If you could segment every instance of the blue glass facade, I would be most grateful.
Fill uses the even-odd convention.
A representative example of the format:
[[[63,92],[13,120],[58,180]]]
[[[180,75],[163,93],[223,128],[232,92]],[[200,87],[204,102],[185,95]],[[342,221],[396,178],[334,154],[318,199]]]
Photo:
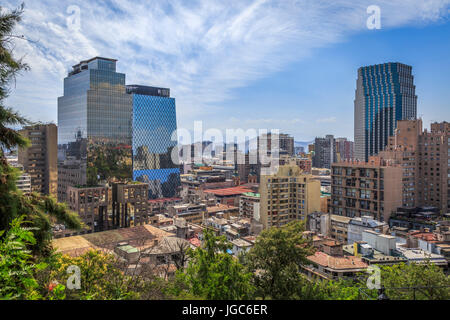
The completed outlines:
[[[412,67],[399,63],[387,63],[383,64],[363,67],[358,70],[358,76],[355,103],[355,158],[364,161],[368,161],[368,157],[376,154],[384,149],[388,142],[388,138],[393,135],[398,120],[415,119],[417,115],[417,97],[415,94],[414,78],[412,74]]]
[[[146,87],[137,87],[128,86],[128,91],[132,96],[133,111],[132,128],[133,126],[132,139],[133,163],[133,180],[144,182],[149,184],[149,198],[175,197],[180,184],[180,170],[173,160],[177,161],[178,154],[176,152],[177,141],[175,132],[177,128],[176,123],[176,116],[175,99],[168,97],[167,91],[161,91],[169,89],[160,89],[160,94],[166,96],[157,96],[153,94],[158,94],[158,88]]]

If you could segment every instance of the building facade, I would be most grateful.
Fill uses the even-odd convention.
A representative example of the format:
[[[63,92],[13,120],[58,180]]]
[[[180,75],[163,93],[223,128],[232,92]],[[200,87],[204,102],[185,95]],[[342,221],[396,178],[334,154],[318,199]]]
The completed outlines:
[[[389,159],[398,164],[403,168],[402,189],[402,206],[407,208],[424,207],[435,207],[439,208],[440,213],[444,214],[450,211],[450,204],[449,200],[450,188],[450,181],[448,169],[450,165],[449,147],[450,143],[449,123],[445,122],[439,123],[432,123],[430,131],[422,129],[422,119],[415,120],[406,120],[398,121],[397,128],[393,136],[389,138],[389,142],[385,150],[379,153],[382,158]]]
[[[180,169],[178,165],[177,136],[173,136],[177,129],[176,116],[175,99],[170,97],[170,90],[165,88],[159,88],[144,86],[130,85],[126,87],[127,93],[132,96],[133,111],[132,120],[132,149],[133,157],[132,161],[133,171],[133,180],[144,182],[149,184],[149,199],[177,197],[176,196],[181,185],[180,178]]]
[[[64,95],[58,99],[58,165],[61,169],[58,176],[58,185],[62,187],[60,191],[67,190],[67,185],[61,186],[69,181],[74,185],[93,187],[115,181],[132,181],[132,138],[131,134],[132,116],[132,96],[126,93],[125,80],[125,74],[116,72],[116,59],[95,57],[77,64],[64,80]],[[79,173],[70,179],[64,176],[66,172],[66,165]],[[59,201],[65,201],[67,193],[59,192]]]
[[[354,142],[352,141],[347,140],[347,138],[337,138],[335,139],[336,147],[336,157],[338,162],[343,161],[349,161],[353,159],[354,146]]]
[[[302,173],[300,168],[293,163],[288,165],[280,166],[277,173],[273,175],[262,175],[260,185],[260,221],[263,225],[265,229],[275,226],[276,227],[282,226],[294,220],[306,220],[307,214],[320,210],[320,182],[316,180],[310,175]]]
[[[116,59],[96,57],[77,64],[64,80],[64,95],[58,99],[58,157],[61,176],[59,182],[61,189],[58,200],[65,201],[67,185],[94,186],[118,182],[140,181],[149,184],[149,198],[174,197],[180,185],[178,155],[176,151],[177,139],[172,136],[176,129],[176,116],[175,99],[170,98],[170,89],[136,85],[125,85],[125,74],[116,72]]]
[[[392,165],[379,157],[371,157],[368,163],[355,161],[349,162],[342,162],[333,164],[332,170],[331,201],[330,205],[332,214],[354,217],[369,216],[380,221],[389,221],[390,214],[396,210],[402,204],[402,168],[397,165]]]
[[[376,154],[384,149],[388,142],[389,137],[393,135],[398,120],[415,119],[417,115],[417,98],[415,91],[414,78],[412,74],[412,67],[401,63],[386,63],[375,65],[362,67],[358,69],[358,74],[357,85],[354,104],[354,115],[355,159],[362,161],[368,161],[369,157]]]
[[[18,153],[18,161],[29,175],[31,179],[31,191],[43,194],[57,196],[57,126],[54,124],[39,124],[31,126],[26,126],[24,129],[20,130],[20,134],[29,140],[31,144],[28,148],[19,148]]]
[[[337,160],[336,155],[336,143],[333,135],[328,135],[324,138],[316,137],[314,145],[314,155],[312,161],[312,166],[316,168],[326,168],[330,169],[332,164]]]
[[[441,214],[445,214],[450,212],[450,126],[449,122],[442,122],[440,123],[432,123],[430,131],[425,130],[419,137],[419,164],[418,168],[419,182],[419,206],[432,206],[440,208]]]
[[[260,217],[260,194],[258,193],[254,193],[248,192],[250,193],[245,193],[240,196],[239,203],[239,216],[241,217],[252,218],[258,221],[259,221]]]

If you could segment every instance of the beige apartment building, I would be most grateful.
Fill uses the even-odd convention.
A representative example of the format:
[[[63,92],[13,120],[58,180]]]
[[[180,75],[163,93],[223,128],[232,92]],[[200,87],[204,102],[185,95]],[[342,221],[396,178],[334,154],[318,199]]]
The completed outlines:
[[[277,227],[282,226],[294,220],[306,220],[307,214],[320,210],[320,182],[309,174],[303,174],[301,169],[295,164],[287,164],[279,167],[277,174],[271,175],[262,175],[260,183],[260,221],[263,225],[265,229],[275,226]]]
[[[370,216],[380,221],[388,221],[391,213],[402,205],[402,169],[399,165],[391,163],[379,157],[370,157],[368,162],[351,161],[332,164],[332,172],[331,201],[330,205],[332,214],[340,215],[350,217]]]
[[[450,212],[450,204],[449,200],[450,188],[450,173],[449,169],[450,165],[450,144],[449,123],[445,122],[431,124],[431,130],[422,130],[422,119],[408,120],[398,121],[394,136],[389,138],[389,142],[385,150],[379,153],[382,158],[394,161],[400,165],[403,169],[402,178],[402,205],[405,207],[414,207],[431,206],[439,208],[442,214]]]
[[[21,130],[20,134],[28,139],[31,144],[29,148],[19,148],[18,155],[18,161],[23,167],[25,172],[29,174],[31,178],[31,191],[49,195],[57,196],[57,126],[54,124],[36,124],[38,125],[28,126]]]
[[[450,130],[449,122],[443,122],[441,123],[432,123],[430,133],[426,129],[419,137],[419,162],[418,166],[419,184],[419,204],[422,206],[432,206],[440,208],[442,214],[450,212]]]

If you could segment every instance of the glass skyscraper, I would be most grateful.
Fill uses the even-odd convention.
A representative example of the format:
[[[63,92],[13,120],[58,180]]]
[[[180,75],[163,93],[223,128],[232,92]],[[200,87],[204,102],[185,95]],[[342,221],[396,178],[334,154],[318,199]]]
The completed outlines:
[[[64,80],[64,95],[58,99],[58,200],[66,201],[67,186],[108,186],[115,182],[145,181],[149,183],[152,197],[173,196],[179,183],[179,171],[171,160],[171,151],[178,141],[171,141],[172,132],[176,130],[176,121],[175,100],[169,97],[169,89],[140,86],[125,86],[125,74],[116,72],[116,59],[96,57],[76,64]]]
[[[388,142],[388,138],[393,135],[398,120],[416,119],[417,115],[417,97],[415,94],[414,78],[412,74],[412,67],[401,63],[387,63],[383,64],[368,66],[359,68],[358,73],[357,86],[354,104],[355,111],[354,136],[355,140],[354,151],[354,157],[359,160],[368,161],[369,156],[375,155],[384,149]]]
[[[180,169],[174,162],[178,163],[176,128],[176,116],[175,99],[170,98],[170,89],[131,85],[127,87],[127,92],[132,95],[133,114],[132,123],[133,180],[144,182],[149,184],[149,198],[174,197],[180,184]]]

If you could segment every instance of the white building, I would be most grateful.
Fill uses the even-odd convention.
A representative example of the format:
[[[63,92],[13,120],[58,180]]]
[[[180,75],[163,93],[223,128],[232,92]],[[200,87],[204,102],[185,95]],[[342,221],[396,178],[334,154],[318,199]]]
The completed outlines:
[[[376,250],[381,252],[387,256],[391,256],[393,251],[396,250],[396,237],[389,235],[381,234],[372,230],[364,230],[362,233],[362,241],[366,242],[369,245]]]
[[[253,244],[250,243],[240,238],[232,241],[230,242],[233,244],[233,248],[232,249],[233,255],[238,256],[240,253],[249,251],[253,245]]]
[[[375,231],[380,233],[384,233],[388,228],[387,223],[378,221],[369,216],[365,216],[361,217],[356,217],[351,219],[348,224],[348,244],[352,244],[357,241],[362,241],[362,232],[365,230],[370,230]]]

